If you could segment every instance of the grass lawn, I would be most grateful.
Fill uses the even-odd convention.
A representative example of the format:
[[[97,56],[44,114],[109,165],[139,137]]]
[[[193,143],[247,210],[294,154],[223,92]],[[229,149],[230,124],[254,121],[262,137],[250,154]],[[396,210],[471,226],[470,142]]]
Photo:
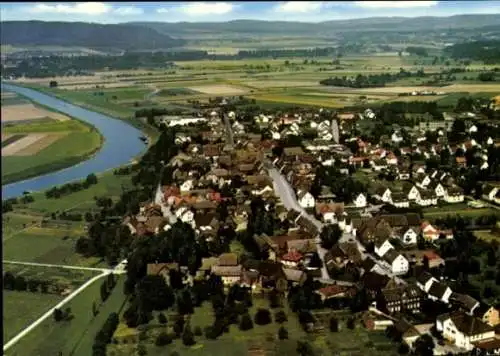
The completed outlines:
[[[94,276],[100,273],[96,271],[78,270],[56,267],[29,266],[16,264],[3,263],[4,272],[10,271],[15,275],[21,275],[28,279],[47,280],[52,282],[69,286],[74,289],[78,287]]]
[[[472,208],[461,208],[459,207],[454,210],[452,205],[450,209],[438,207],[430,208],[425,209],[423,214],[425,218],[435,219],[440,218],[444,218],[447,216],[458,216],[475,218],[479,216],[486,215],[499,215],[498,210],[487,208],[476,209]]]
[[[109,172],[98,177],[98,183],[85,190],[64,196],[58,199],[47,199],[43,192],[33,193],[34,203],[14,205],[14,212],[2,214],[2,239],[4,254],[4,259],[43,263],[88,266],[97,266],[102,264],[99,258],[85,258],[75,253],[75,242],[81,236],[85,236],[84,222],[67,222],[57,221],[57,225],[51,225],[41,228],[40,224],[43,217],[53,212],[71,211],[83,214],[88,211],[98,211],[93,196],[106,196],[114,199],[118,197],[122,190],[122,185],[127,188],[131,187],[130,176],[116,176]]]
[[[70,308],[74,317],[71,321],[65,321],[56,323],[51,317],[47,319],[10,349],[9,356],[42,355],[58,355],[61,351],[63,355],[90,355],[95,335],[100,329],[111,312],[119,312],[125,300],[123,293],[123,284],[124,280],[122,276],[118,281],[111,295],[104,304],[101,305],[100,294],[101,279],[95,282],[73,299],[65,306]],[[100,306],[98,315],[94,317],[92,311],[92,306],[94,302]]]
[[[32,322],[60,301],[63,298],[59,295],[28,292],[24,292],[4,290],[3,293],[3,333],[4,343],[8,342],[13,337]]]
[[[474,235],[478,238],[485,241],[490,242],[494,241],[495,240],[499,242],[500,242],[500,236],[492,233],[488,230],[483,230],[485,231],[474,231]]]

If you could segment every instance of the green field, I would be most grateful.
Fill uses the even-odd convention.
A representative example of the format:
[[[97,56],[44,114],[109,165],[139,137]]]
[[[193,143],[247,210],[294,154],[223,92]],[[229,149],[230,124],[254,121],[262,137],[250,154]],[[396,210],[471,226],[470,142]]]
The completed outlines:
[[[24,292],[4,290],[3,293],[3,332],[4,344],[23,329],[60,301],[62,297],[57,295],[29,292]]]
[[[52,318],[48,318],[11,348],[9,350],[9,355],[15,356],[38,355],[58,355],[61,353],[64,355],[87,355],[91,354],[94,338],[111,312],[119,312],[125,300],[123,292],[123,285],[124,279],[120,277],[111,295],[102,306],[99,296],[99,292],[102,279],[99,279],[83,291],[65,306],[71,308],[74,318],[70,321],[55,322]],[[99,311],[98,315],[94,317],[92,311],[92,304],[95,302],[99,307]]]

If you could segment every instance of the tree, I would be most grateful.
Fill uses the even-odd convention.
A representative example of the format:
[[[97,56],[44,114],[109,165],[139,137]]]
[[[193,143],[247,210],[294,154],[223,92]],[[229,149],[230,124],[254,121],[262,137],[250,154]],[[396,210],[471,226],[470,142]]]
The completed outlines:
[[[338,332],[339,327],[338,329],[339,324],[337,319],[335,317],[331,317],[329,323],[329,328],[331,332]]]
[[[194,338],[194,335],[190,328],[189,323],[184,330],[183,334],[182,335],[182,341],[185,346],[191,346],[195,344],[196,342]]]
[[[321,244],[322,247],[329,250],[330,249],[336,244],[342,235],[342,231],[338,225],[339,224],[331,224],[326,226],[322,229],[322,230],[320,234]]]
[[[4,288],[8,290],[14,290],[15,288],[15,276],[10,272],[6,272],[4,275]]]
[[[162,325],[166,325],[167,323],[167,319],[165,315],[166,314],[160,313],[159,312],[157,319],[158,319],[158,323]]]
[[[408,354],[409,350],[409,348],[407,344],[403,342],[399,345],[398,349],[398,353],[402,355]]]
[[[271,314],[268,309],[259,308],[256,313],[255,318],[255,323],[258,325],[266,325],[270,323],[271,323]]]
[[[240,330],[245,331],[249,330],[253,328],[253,322],[249,314],[248,313],[244,313],[246,314],[242,315],[241,320],[239,326]]]
[[[137,348],[137,352],[138,356],[145,356],[147,355],[147,351],[146,347],[142,344],[139,344]]]
[[[281,310],[277,312],[276,311],[275,318],[275,322],[281,324],[287,321],[287,317],[286,313],[282,310]]]
[[[166,332],[162,331],[157,337],[155,341],[156,346],[164,346],[169,344],[173,341],[171,337]]]
[[[53,312],[53,317],[56,322],[58,322],[64,319],[64,313],[61,309],[55,308]]]
[[[95,174],[91,173],[86,177],[86,181],[85,182],[89,185],[93,185],[97,184],[98,180],[97,176]]]
[[[351,329],[351,330],[355,328],[355,319],[352,317],[348,318],[348,319],[346,324],[347,328]]]
[[[432,356],[433,354],[434,346],[435,348],[434,342],[431,336],[427,334],[425,334],[421,336],[416,340],[414,345],[415,349],[415,354],[421,356]]]
[[[27,287],[27,284],[25,278],[22,276],[16,276],[14,282],[14,289],[18,291],[26,291]]]
[[[315,250],[312,255],[310,260],[309,267],[314,268],[321,268],[323,265],[322,261],[317,252]]]
[[[316,354],[315,353],[312,347],[309,342],[305,341],[299,341],[301,340],[297,341],[297,347],[296,349],[297,353],[301,356],[313,356]]]
[[[50,81],[49,83],[49,87],[52,88],[56,88],[58,86],[58,82],[56,81]]]
[[[286,328],[282,326],[281,326],[278,331],[278,337],[281,341],[282,340],[288,339],[288,332]]]
[[[272,309],[280,307],[280,300],[278,292],[276,290],[272,290],[269,294],[270,308],[272,308]]]

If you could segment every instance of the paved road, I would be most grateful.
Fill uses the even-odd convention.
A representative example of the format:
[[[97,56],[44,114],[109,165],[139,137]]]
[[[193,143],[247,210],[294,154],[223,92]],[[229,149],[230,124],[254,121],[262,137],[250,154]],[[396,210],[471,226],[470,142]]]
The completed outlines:
[[[46,319],[52,316],[55,309],[60,309],[84,290],[96,281],[112,273],[115,274],[121,274],[126,273],[127,260],[123,260],[112,269],[103,269],[73,266],[43,264],[25,262],[9,261],[2,261],[5,263],[29,265],[34,266],[53,267],[73,269],[87,270],[102,271],[99,275],[93,277],[56,305],[45,313],[35,321],[16,335],[5,344],[4,343],[3,350],[4,354],[10,348]]]
[[[228,114],[224,114],[223,117],[224,122],[226,127],[227,140],[226,140],[233,148],[234,146],[234,137],[233,133],[228,116],[226,115]]]
[[[280,197],[285,207],[290,210],[294,210],[300,212],[302,216],[309,220],[321,231],[324,225],[311,215],[306,212],[297,202],[294,191],[286,179],[269,161],[264,164],[268,171],[268,173],[273,180],[274,189]],[[395,278],[398,283],[406,284],[406,282],[392,273],[381,261],[371,254],[367,253],[365,248],[355,236],[349,233],[344,233],[339,241],[342,242],[356,242],[358,249],[364,258],[369,258],[375,262],[377,266],[377,272]],[[318,280],[328,281],[332,281],[327,271],[326,265],[324,262],[324,257],[327,251],[320,246],[319,236],[316,241],[317,251],[319,256],[323,262],[322,277]]]

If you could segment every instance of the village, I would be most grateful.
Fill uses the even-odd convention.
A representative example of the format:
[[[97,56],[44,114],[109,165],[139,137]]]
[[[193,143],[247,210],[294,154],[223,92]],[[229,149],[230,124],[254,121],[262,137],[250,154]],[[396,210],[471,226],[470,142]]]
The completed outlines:
[[[170,229],[179,221],[192,226],[196,240],[208,245],[211,257],[204,258],[195,275],[179,264],[161,260],[147,264],[147,275],[162,275],[169,285],[172,268],[183,274],[183,284],[192,285],[194,280],[217,276],[227,288],[237,285],[259,295],[277,291],[284,298],[291,298],[290,288],[313,288],[312,293],[326,306],[336,309],[351,308],[362,314],[362,323],[368,330],[381,330],[410,349],[430,347],[435,355],[460,354],[476,350],[482,355],[500,354],[499,295],[493,291],[468,293],[467,276],[473,275],[467,259],[471,258],[470,232],[482,223],[498,235],[495,214],[475,220],[460,217],[462,211],[473,212],[486,206],[494,212],[500,205],[500,186],[494,182],[480,182],[471,188],[464,176],[468,168],[486,172],[491,165],[497,165],[498,157],[487,156],[500,148],[500,139],[489,125],[472,113],[445,113],[444,120],[420,122],[410,129],[395,126],[391,133],[375,143],[359,134],[359,124],[378,117],[372,109],[357,113],[326,113],[322,111],[274,115],[260,114],[250,118],[226,109],[223,101],[221,106],[198,117],[162,117],[156,123],[175,129],[175,143],[180,150],[163,168],[172,174],[168,184],[159,184],[152,199],[142,203],[138,214],[127,216],[123,223],[136,238],[147,238]],[[487,260],[498,268],[498,247],[492,242]],[[239,242],[233,235],[252,231],[251,241]],[[450,212],[447,217],[427,218],[431,210]],[[305,323],[309,331],[316,330],[313,318]],[[447,140],[458,132],[460,141]]]

